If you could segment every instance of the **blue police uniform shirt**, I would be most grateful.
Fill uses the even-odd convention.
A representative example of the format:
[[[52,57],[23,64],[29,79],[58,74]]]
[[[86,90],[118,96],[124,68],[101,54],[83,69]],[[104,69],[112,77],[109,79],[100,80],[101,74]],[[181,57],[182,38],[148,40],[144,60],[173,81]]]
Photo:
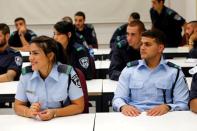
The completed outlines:
[[[146,64],[144,60],[139,60],[139,64],[135,66],[131,67],[125,67],[120,76],[114,98],[113,99],[113,108],[115,111],[119,111],[122,106],[126,104],[134,106],[140,110],[140,111],[144,111],[152,108],[159,105],[164,104],[164,91],[166,92],[165,94],[166,102],[171,108],[171,110],[188,110],[188,106],[189,94],[188,87],[185,81],[183,72],[181,70],[180,72],[175,86],[173,92],[173,97],[172,99],[171,92],[172,86],[175,81],[178,69],[173,67],[168,66],[166,61],[162,58],[158,66],[154,69],[153,70],[149,68]]]
[[[70,100],[75,100],[83,96],[83,94],[80,82],[78,77],[76,73],[72,67],[70,74],[71,74],[71,82],[69,88],[67,92],[69,75],[65,73],[58,72],[58,65],[56,64],[55,63],[48,77],[44,80],[40,77],[40,75],[38,71],[31,72],[24,75],[21,75],[19,83],[17,88],[17,92],[15,98],[18,100],[25,102],[30,102],[31,104],[36,102],[40,102],[41,104],[41,109],[43,110],[49,108],[58,108],[62,106],[61,103],[62,102],[66,103],[69,97]]]
[[[22,64],[22,57],[19,51],[13,49],[9,47],[7,47],[5,51],[1,53],[0,54],[0,74],[4,74],[5,73],[9,70],[12,70],[16,71],[17,75],[15,78],[15,80],[18,80],[20,75]]]

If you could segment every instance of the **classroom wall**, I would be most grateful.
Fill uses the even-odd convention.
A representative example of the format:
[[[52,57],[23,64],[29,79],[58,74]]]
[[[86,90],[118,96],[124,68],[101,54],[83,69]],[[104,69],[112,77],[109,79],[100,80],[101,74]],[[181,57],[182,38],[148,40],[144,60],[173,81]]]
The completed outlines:
[[[175,10],[181,15],[189,21],[192,20],[196,20],[197,18],[197,0],[170,0],[166,1],[166,4]],[[95,25],[96,34],[97,32],[97,37],[99,42],[99,46],[100,48],[104,48],[108,47],[109,42],[112,35],[112,34],[117,27],[124,23],[124,22],[116,22],[106,23],[100,22],[102,23],[97,22],[93,22],[94,27]],[[44,35],[53,36],[53,24],[29,24],[28,27],[33,30],[39,35]],[[145,23],[146,28],[148,29],[152,26],[151,25],[150,21],[146,21],[142,19]],[[10,23],[11,31],[12,31],[16,28],[11,24]],[[149,16],[150,15],[146,16],[149,17]],[[126,18],[128,17],[126,16],[125,16]],[[124,21],[126,22],[127,20]]]

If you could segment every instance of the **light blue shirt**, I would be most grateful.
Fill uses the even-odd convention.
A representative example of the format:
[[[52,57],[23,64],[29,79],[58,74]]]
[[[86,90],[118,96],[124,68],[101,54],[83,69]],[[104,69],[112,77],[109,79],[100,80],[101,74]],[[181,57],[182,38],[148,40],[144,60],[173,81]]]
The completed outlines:
[[[183,72],[182,73],[181,69],[175,86],[173,92],[173,99],[171,93],[173,84],[175,81],[178,69],[177,68],[168,66],[166,61],[162,58],[159,64],[156,68],[152,69],[149,68],[146,64],[144,60],[139,60],[139,64],[135,66],[129,67],[125,67],[120,76],[113,100],[113,108],[115,111],[119,111],[122,106],[126,104],[131,105],[137,108],[141,111],[144,111],[152,108],[159,105],[164,104],[164,97],[165,97],[166,98],[166,102],[170,107],[171,105],[171,110],[175,111],[180,110],[188,110],[188,106],[189,94],[188,86],[186,83]],[[164,96],[164,95],[164,90],[166,95]]]
[[[28,102],[32,103],[39,102],[41,103],[41,109],[53,108],[57,108],[62,106],[60,101],[64,102],[68,101],[68,96],[70,100],[74,100],[79,98],[84,95],[83,94],[81,86],[79,82],[79,79],[75,72],[73,68],[72,68],[70,73],[71,75],[71,81],[70,85],[69,90],[67,90],[68,86],[69,75],[65,73],[58,72],[57,68],[59,67],[55,63],[48,77],[44,80],[41,78],[39,72],[37,71],[26,73],[25,75],[21,75],[19,83],[17,88],[17,92],[15,97],[16,99],[24,102]]]

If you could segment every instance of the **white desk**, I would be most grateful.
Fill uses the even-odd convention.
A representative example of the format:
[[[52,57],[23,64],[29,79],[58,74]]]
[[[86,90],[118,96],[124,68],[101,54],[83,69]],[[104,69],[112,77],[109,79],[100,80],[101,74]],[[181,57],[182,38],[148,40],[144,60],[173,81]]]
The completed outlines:
[[[130,131],[197,131],[197,114],[195,114],[189,111],[182,111],[178,112],[170,112],[164,115],[155,117],[147,116],[144,111],[140,116],[136,117],[132,117],[124,116],[123,114],[119,113],[96,113],[95,131],[103,131],[107,130],[112,131],[119,131],[123,130]]]
[[[94,54],[97,55],[108,55],[110,53],[111,49],[109,48],[105,49],[92,49],[94,50]]]
[[[102,95],[102,79],[94,79],[92,80],[87,80],[86,82],[88,90],[88,94],[91,96],[92,95]]]
[[[100,60],[96,60],[95,63],[95,67],[96,69],[100,69],[101,67],[101,65],[102,61]]]
[[[3,94],[15,94],[17,89],[18,81],[13,81],[9,82],[6,82],[0,83],[0,95]]]
[[[24,57],[29,57],[30,53],[29,55],[29,52],[20,51],[20,52],[23,58]]]
[[[189,52],[189,48],[187,47],[180,47],[176,48],[166,48],[164,49],[164,53],[188,53]]]
[[[180,58],[182,59],[176,58],[172,59],[167,59],[167,61],[169,61],[183,68],[190,67],[191,68],[197,65],[197,61],[196,60],[192,61],[192,59]]]
[[[32,64],[29,62],[23,62],[22,64],[22,68],[27,67],[25,66],[30,66]]]
[[[0,115],[0,124],[1,122],[0,129],[2,131],[33,131],[37,130],[42,131],[80,131],[93,131],[95,114],[81,114],[79,115],[78,115],[63,117],[56,118],[49,121],[41,121],[35,120],[31,118],[27,118],[15,115]]]
[[[115,92],[115,89],[116,91],[118,81],[116,81],[108,79],[103,79],[103,93],[110,93]]]

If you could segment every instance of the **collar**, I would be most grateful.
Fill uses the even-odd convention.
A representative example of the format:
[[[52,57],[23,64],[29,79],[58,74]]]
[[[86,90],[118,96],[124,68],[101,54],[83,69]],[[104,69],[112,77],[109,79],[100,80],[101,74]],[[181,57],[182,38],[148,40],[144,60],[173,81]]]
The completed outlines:
[[[167,61],[163,59],[165,58],[161,57],[160,63],[158,64],[156,68],[166,69],[165,70],[167,69]],[[137,68],[140,69],[145,68],[149,68],[146,63],[144,59],[143,60],[139,60],[139,63]]]
[[[57,67],[59,65],[55,64],[54,64],[52,69],[47,78],[51,78],[55,80],[56,81],[60,80],[59,79],[58,75],[59,76],[58,74]],[[38,71],[34,71],[32,75],[31,80],[36,79],[34,78],[40,77],[40,73]]]

